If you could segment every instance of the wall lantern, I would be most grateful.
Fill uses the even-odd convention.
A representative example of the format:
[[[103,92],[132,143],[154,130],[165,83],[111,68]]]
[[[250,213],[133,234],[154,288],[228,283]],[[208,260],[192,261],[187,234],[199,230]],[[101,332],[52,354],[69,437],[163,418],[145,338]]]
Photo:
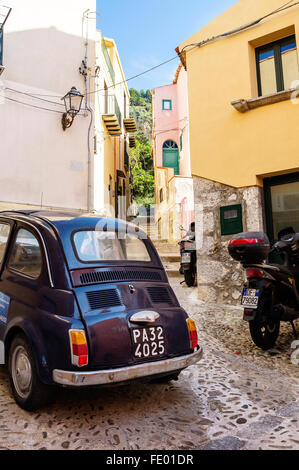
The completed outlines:
[[[62,119],[62,126],[64,131],[71,126],[73,122],[76,115],[80,112],[82,101],[84,97],[76,88],[77,87],[72,87],[70,91],[61,99],[64,100],[66,112],[63,114]]]

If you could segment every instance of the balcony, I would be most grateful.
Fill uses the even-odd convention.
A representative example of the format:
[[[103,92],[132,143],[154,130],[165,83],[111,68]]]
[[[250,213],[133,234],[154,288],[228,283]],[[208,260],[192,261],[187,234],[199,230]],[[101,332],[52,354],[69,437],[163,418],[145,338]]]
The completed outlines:
[[[120,136],[122,133],[122,117],[118,103],[115,95],[105,95],[105,108],[102,117],[108,131],[111,136]]]
[[[106,63],[109,70],[109,72],[114,86],[115,84],[115,73],[110,57],[106,43],[104,39],[102,41],[102,48]]]
[[[132,148],[136,147],[136,141],[135,136],[129,136],[129,147]]]

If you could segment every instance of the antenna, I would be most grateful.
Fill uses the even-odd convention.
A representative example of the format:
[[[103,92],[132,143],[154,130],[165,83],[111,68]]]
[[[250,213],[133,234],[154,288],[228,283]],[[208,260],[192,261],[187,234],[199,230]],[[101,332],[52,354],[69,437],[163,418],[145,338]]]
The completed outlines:
[[[2,5],[0,5],[0,31],[2,30],[12,10],[12,8]]]

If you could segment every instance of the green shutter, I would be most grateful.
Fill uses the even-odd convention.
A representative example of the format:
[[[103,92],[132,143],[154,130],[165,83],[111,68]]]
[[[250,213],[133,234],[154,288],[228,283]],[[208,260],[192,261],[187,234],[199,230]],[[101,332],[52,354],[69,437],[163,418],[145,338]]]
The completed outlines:
[[[221,234],[222,236],[235,234],[243,232],[242,212],[242,208],[241,203],[237,205],[226,206],[220,208],[220,212]]]

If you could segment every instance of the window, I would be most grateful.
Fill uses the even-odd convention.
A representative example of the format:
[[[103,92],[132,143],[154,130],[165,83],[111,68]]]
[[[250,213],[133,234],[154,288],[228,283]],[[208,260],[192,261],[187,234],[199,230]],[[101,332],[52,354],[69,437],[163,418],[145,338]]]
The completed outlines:
[[[220,208],[221,236],[231,235],[243,232],[242,211],[242,206],[239,204],[236,205],[228,206]]]
[[[165,110],[172,110],[172,100],[168,100],[164,99],[162,101],[162,109]]]
[[[80,260],[84,262],[114,261],[112,260],[121,261],[129,260],[132,261],[150,261],[150,256],[144,243],[137,235],[129,233],[119,233],[112,231],[97,231],[88,230],[84,231],[79,231],[75,232],[73,239],[77,255]]]
[[[164,199],[163,189],[161,187],[159,194],[160,203],[162,203]]]
[[[42,263],[42,258],[40,246],[38,241],[34,235],[30,232],[24,229],[20,229],[17,234],[8,264],[10,268],[20,273],[33,278],[38,278],[41,273]]]
[[[0,26],[0,66],[3,65],[3,30]]]
[[[2,263],[5,253],[5,251],[9,235],[10,231],[10,227],[9,224],[1,223],[0,226],[0,264]]]
[[[295,36],[291,36],[287,38],[261,47],[256,49],[257,72],[258,82],[258,88],[259,96],[263,96],[290,89],[294,87],[293,81],[299,80],[299,71],[297,49]]]

